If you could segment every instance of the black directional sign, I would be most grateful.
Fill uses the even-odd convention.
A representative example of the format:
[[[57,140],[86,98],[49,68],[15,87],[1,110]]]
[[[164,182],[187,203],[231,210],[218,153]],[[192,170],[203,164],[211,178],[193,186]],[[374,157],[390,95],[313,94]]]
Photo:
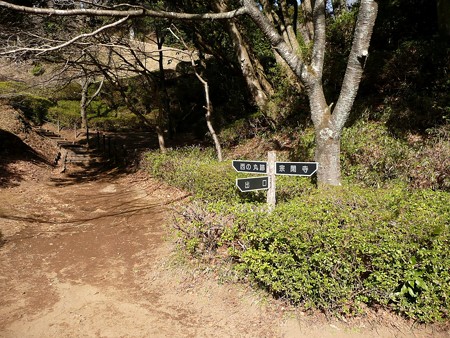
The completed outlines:
[[[317,171],[318,167],[318,162],[276,162],[276,174],[279,175],[305,176],[311,176]]]
[[[267,173],[267,162],[263,161],[246,161],[234,160],[233,159],[232,164],[234,168],[237,172],[258,173],[263,174]]]
[[[265,190],[269,189],[269,177],[267,176],[262,176],[260,177],[244,178],[240,179],[236,179],[236,185],[242,193],[243,192],[259,190]]]

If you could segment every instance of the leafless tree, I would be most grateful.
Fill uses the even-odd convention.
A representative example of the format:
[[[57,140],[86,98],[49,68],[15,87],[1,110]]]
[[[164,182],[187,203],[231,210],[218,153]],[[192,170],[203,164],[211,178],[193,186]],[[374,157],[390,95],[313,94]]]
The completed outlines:
[[[179,33],[179,32],[175,25],[172,25],[172,27],[168,28],[174,37],[181,42],[185,48],[183,52],[187,54],[190,60],[196,76],[202,84],[204,88],[205,98],[205,107],[206,112],[205,114],[207,127],[213,139],[217,154],[218,160],[220,163],[223,159],[221,145],[217,134],[212,123],[212,117],[213,107],[210,99],[209,90],[209,85],[202,75],[198,69],[194,56],[195,50],[190,50],[186,43]]]

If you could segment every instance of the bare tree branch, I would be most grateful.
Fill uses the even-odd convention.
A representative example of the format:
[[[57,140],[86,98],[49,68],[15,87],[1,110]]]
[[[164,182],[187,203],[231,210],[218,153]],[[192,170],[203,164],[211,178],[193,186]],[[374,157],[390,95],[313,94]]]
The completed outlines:
[[[85,33],[77,36],[56,46],[49,47],[31,48],[25,47],[7,51],[5,52],[1,52],[0,55],[12,54],[25,51],[30,51],[39,52],[35,55],[41,55],[41,54],[61,49],[68,46],[81,39],[94,36],[105,30],[110,28],[115,27],[126,21],[130,17],[125,17],[115,22],[104,26],[103,26],[96,30],[90,33]]]
[[[86,108],[87,107],[90,105],[94,98],[95,98],[99,95],[104,83],[105,78],[103,77],[95,93],[94,93],[86,104]]]
[[[194,55],[195,51],[189,51],[187,44],[181,36],[181,34],[176,34],[169,26],[168,30],[177,40],[181,42],[188,52],[191,62],[191,64],[194,70],[195,74],[198,79],[202,84],[204,88],[205,96],[206,106],[204,106],[206,112],[205,116],[208,129],[213,139],[217,153],[219,163],[223,160],[222,151],[221,145],[217,134],[212,124],[212,104],[210,100],[209,91],[209,87],[208,83],[201,75],[198,71],[193,55]],[[172,24],[172,27],[179,33],[180,33],[177,27]]]
[[[71,16],[79,15],[88,16],[99,16],[122,17],[134,17],[149,16],[159,18],[187,20],[224,19],[229,19],[241,15],[246,14],[247,11],[245,7],[241,7],[237,9],[222,13],[213,13],[195,14],[160,11],[151,10],[140,6],[131,6],[133,9],[126,10],[110,9],[78,8],[79,9],[65,9],[43,8],[22,6],[3,1],[0,1],[0,7],[3,7],[21,12],[42,15],[48,15]]]

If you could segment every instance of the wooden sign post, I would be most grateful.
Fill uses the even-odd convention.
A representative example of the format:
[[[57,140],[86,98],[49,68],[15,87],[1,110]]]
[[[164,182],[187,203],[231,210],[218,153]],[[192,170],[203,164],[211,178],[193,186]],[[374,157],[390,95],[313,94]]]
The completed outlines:
[[[268,154],[268,160],[267,164],[268,168],[269,186],[269,188],[267,194],[267,200],[268,208],[269,212],[271,212],[275,209],[276,201],[276,175],[275,177],[276,171],[276,151],[269,151]]]
[[[257,161],[235,160],[232,161],[233,168],[238,172],[263,174],[267,174],[267,176],[236,179],[236,185],[240,191],[245,192],[259,190],[267,190],[267,203],[269,212],[271,212],[275,209],[276,201],[276,175],[300,176],[304,176],[308,177],[313,175],[318,169],[318,162],[276,162],[276,151],[268,151],[268,161]]]

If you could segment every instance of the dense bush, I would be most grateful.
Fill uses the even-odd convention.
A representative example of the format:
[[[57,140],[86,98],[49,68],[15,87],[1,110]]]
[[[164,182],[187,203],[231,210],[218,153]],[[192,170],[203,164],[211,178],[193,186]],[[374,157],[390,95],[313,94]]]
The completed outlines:
[[[366,186],[384,186],[391,182],[400,181],[412,188],[430,188],[436,190],[450,191],[450,134],[448,125],[430,131],[429,137],[411,134],[405,137],[400,137],[393,134],[385,124],[377,122],[369,122],[361,120],[353,126],[345,130],[342,137],[342,158],[344,175],[349,177],[353,184],[362,184]]]
[[[424,321],[432,321],[447,317],[450,309],[450,255],[447,249],[450,242],[448,223],[450,213],[446,193],[406,193],[402,191],[358,190],[348,189],[338,193],[317,193],[281,206],[276,212],[269,216],[245,212],[241,214],[235,224],[240,229],[229,240],[239,239],[245,249],[233,250],[241,270],[273,293],[309,307],[342,312],[353,312],[361,309],[360,304],[388,306],[409,316]]]
[[[46,98],[30,94],[21,94],[10,98],[10,104],[16,109],[20,109],[24,113],[26,117],[32,121],[37,124],[42,124],[46,117],[48,111],[54,104],[53,102]]]
[[[80,110],[80,105],[79,101],[69,100],[59,100],[55,106],[50,108],[48,112],[47,118],[50,122],[55,123],[59,123],[60,128],[73,128],[74,124],[80,125],[81,121]]]
[[[141,128],[142,124],[136,116],[130,113],[124,113],[117,116],[108,116],[108,107],[101,101],[92,101],[87,110],[90,129],[97,129],[105,131],[117,131],[133,129],[133,130],[137,130]],[[48,120],[53,123],[59,123],[61,128],[73,128],[74,124],[80,125],[81,121],[80,108],[80,102],[76,100],[59,100],[56,105],[50,108],[47,115]]]
[[[221,199],[230,200],[235,200],[239,197],[239,193],[235,187],[234,182],[236,175],[229,162],[218,163],[212,149],[203,149],[199,147],[190,147],[171,151],[165,154],[157,152],[152,152],[147,154],[147,165],[150,172],[154,177],[160,178],[172,185],[190,192],[196,197],[210,201],[216,201]]]
[[[313,192],[280,205],[272,214],[268,214],[261,205],[219,203],[189,206],[178,219],[177,226],[180,239],[191,254],[212,254],[219,248],[228,248],[228,252],[235,262],[236,269],[245,277],[263,287],[273,294],[309,308],[317,308],[331,313],[350,314],[361,313],[365,305],[386,307],[412,318],[427,322],[448,318],[450,307],[450,253],[448,249],[450,239],[448,194],[441,192],[420,191],[408,192],[401,189],[386,190],[362,188],[346,188],[339,190]]]
[[[342,156],[347,185],[342,188],[318,191],[311,179],[277,176],[277,207],[271,215],[266,212],[265,192],[241,194],[235,186],[235,178],[244,176],[233,171],[230,161],[218,163],[212,150],[195,147],[173,150],[166,154],[151,152],[147,156],[149,170],[155,176],[192,193],[197,199],[179,212],[175,225],[179,241],[189,254],[199,257],[210,257],[231,260],[242,278],[252,281],[275,295],[305,307],[346,315],[359,314],[366,306],[389,308],[410,318],[425,322],[448,319],[450,308],[450,210],[449,195],[444,185],[434,178],[441,174],[445,179],[448,168],[448,136],[443,128],[439,137],[418,140],[396,137],[381,123],[362,121],[347,130],[343,136]],[[309,154],[310,133],[304,131],[299,154]],[[254,154],[256,160],[262,154]]]

